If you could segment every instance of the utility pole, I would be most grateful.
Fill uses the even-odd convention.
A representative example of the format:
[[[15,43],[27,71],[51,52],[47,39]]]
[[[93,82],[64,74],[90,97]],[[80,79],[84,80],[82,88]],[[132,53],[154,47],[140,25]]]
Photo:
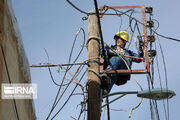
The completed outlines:
[[[88,120],[100,120],[100,85],[100,81],[98,75],[100,70],[99,61],[99,53],[100,47],[99,43],[100,43],[98,22],[98,18],[97,18],[96,14],[91,14],[93,15],[89,15],[88,20],[88,39],[87,43],[88,47],[88,59],[90,62],[89,61],[88,72]],[[91,13],[96,13],[95,10],[92,10]]]

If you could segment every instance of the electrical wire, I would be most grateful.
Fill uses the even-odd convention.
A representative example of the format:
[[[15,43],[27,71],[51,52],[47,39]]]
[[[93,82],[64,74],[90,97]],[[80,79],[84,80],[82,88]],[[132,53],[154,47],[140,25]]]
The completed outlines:
[[[159,78],[160,82],[160,86],[162,90],[162,81],[160,73],[159,66],[158,55],[156,55],[157,57],[156,56],[156,61],[158,73]],[[167,120],[167,114],[165,104],[164,98],[163,100],[163,107],[166,118],[166,120]],[[157,48],[156,47],[156,43],[155,46],[156,50]]]
[[[155,34],[163,38],[175,41],[180,42],[180,40],[175,38],[168,37],[160,34],[155,31],[153,31]]]
[[[56,96],[54,102],[50,111],[46,119],[47,120],[48,120],[51,114],[56,106],[58,102],[56,101],[59,101],[58,98],[60,92],[65,79],[65,77],[67,73],[72,67],[74,65],[69,65],[71,66],[67,66],[67,70],[64,75],[62,81],[60,85]],[[83,44],[83,46],[86,44],[85,43],[85,32],[83,28],[80,28],[76,34],[75,38],[74,39],[73,46],[72,44],[71,52],[69,57],[68,64],[70,63],[73,50],[77,37],[82,29],[84,37]],[[83,47],[82,47],[80,51],[77,56],[73,62],[74,64],[76,62],[83,50],[83,48],[85,47]]]
[[[165,75],[166,87],[167,90],[168,88],[168,82],[167,73],[165,60],[163,50],[159,39],[158,38],[159,45],[161,52],[163,63]],[[169,120],[169,101],[167,97],[167,120]]]
[[[104,45],[105,43],[108,48],[109,48],[120,57],[121,57],[125,64],[128,69],[129,71],[130,69],[130,68],[125,59],[124,60],[124,56],[123,58],[122,55],[117,53],[117,52],[112,49],[108,44],[104,42]],[[142,97],[139,103],[136,107],[132,108],[129,114],[129,117],[131,117],[132,111],[138,108],[141,104],[143,100],[143,99]],[[135,75],[132,75],[134,79],[138,85],[141,89],[142,90],[143,90],[142,86],[140,84],[136,79],[134,76]]]
[[[121,31],[121,29],[123,21],[122,16],[118,16],[120,17],[120,20],[119,31]]]
[[[131,37],[130,41],[127,48],[128,50],[131,44],[132,40],[132,37],[133,39],[135,28],[136,30],[137,23],[135,23],[134,28],[133,30],[132,27],[130,27],[131,29],[132,34]],[[129,26],[131,26],[130,24]]]
[[[97,6],[97,2],[98,1],[94,0],[94,2],[96,10],[98,21],[98,23],[100,34],[101,39],[102,49],[104,60],[104,61],[105,67],[103,68],[106,68],[106,64],[108,64],[106,62],[108,61],[105,61],[106,60],[105,57],[106,59],[105,54],[104,47],[104,43],[102,35],[101,26],[99,16],[99,11]],[[140,102],[138,105],[137,107],[136,105],[136,107],[132,109],[132,111],[136,109],[138,106],[139,108],[139,106],[142,102],[142,98]],[[126,61],[123,59],[124,62],[129,70],[130,70],[129,66],[128,66]],[[110,120],[110,116],[108,111],[108,120]],[[120,56],[121,58],[123,57],[121,56]],[[138,83],[137,80],[136,82]],[[140,85],[139,83],[138,85]],[[105,42],[105,44],[106,44],[106,43]],[[109,108],[109,107],[108,106],[108,108]],[[109,112],[109,109],[108,110]]]
[[[99,32],[100,36],[101,40],[100,38],[101,44],[102,54],[104,61],[104,66],[103,64],[104,67],[102,68],[106,68],[107,66],[106,56],[104,46],[104,42],[102,33],[101,24],[99,16],[99,12],[98,5],[96,0],[94,0],[94,4],[95,8],[98,21]]]
[[[156,103],[156,109],[155,109],[157,114],[156,114],[158,119],[159,118],[158,109],[157,109],[157,104],[156,101],[155,102]],[[138,32],[139,32],[139,34],[141,34],[138,26]],[[129,116],[131,116],[131,114],[133,109],[130,111],[130,115]],[[153,114],[155,114],[152,112],[152,109],[151,109],[152,116],[154,116]],[[152,72],[152,76],[154,76],[153,72]],[[137,20],[135,25],[137,25]],[[134,31],[131,29],[134,34]],[[149,78],[151,78],[149,74]],[[141,104],[142,100],[140,101]],[[152,70],[154,71],[152,67]],[[132,20],[130,22],[132,22]],[[152,79],[150,79],[151,81]],[[137,107],[140,105],[140,104]],[[151,82],[152,83],[152,81]],[[140,35],[141,36],[141,35]],[[153,85],[153,84],[152,84]],[[136,108],[136,107],[135,108]],[[151,107],[152,108],[152,107]],[[153,118],[153,117],[152,117]]]
[[[110,120],[110,109],[109,104],[107,104],[107,112],[108,120]],[[106,103],[110,103],[109,102],[109,99],[107,95],[106,99]]]
[[[158,110],[157,101],[156,100],[152,100],[156,115],[156,119],[160,120],[159,111]],[[154,84],[154,57],[152,58],[151,71],[151,77],[152,75],[151,81],[152,85]],[[150,29],[150,36],[154,35],[153,34],[153,30],[150,26],[149,31]],[[150,14],[149,17],[149,21],[152,21],[152,14]],[[155,30],[156,31],[159,27],[159,23],[160,22],[156,21],[158,24],[158,25]],[[150,50],[152,50],[152,42],[150,42]],[[153,86],[152,86],[152,87],[153,87]]]
[[[130,9],[124,12],[120,11],[120,14],[118,13],[119,11],[117,11],[113,8],[106,5],[105,6],[104,4],[103,9],[101,9],[101,11],[105,10],[106,11],[101,14],[102,15],[113,15],[120,16],[125,15],[129,12],[134,11],[134,9]],[[106,13],[108,9],[112,9],[115,10],[115,14],[111,13]]]
[[[180,42],[180,40],[175,38],[168,37],[158,33],[157,32],[153,30],[153,32],[157,35],[166,39],[167,39],[175,41]],[[90,14],[82,10],[77,7],[71,2],[68,0],[66,0],[70,5],[80,12],[85,14],[88,15]],[[133,19],[142,24],[143,26],[143,23],[134,18],[133,18],[127,14],[125,13],[127,12],[123,13],[122,12],[115,9],[111,7],[107,6],[104,6],[114,10],[122,13],[123,14],[117,14],[119,15],[123,15],[124,14],[128,16],[128,17]],[[118,15],[116,14],[105,14],[105,13],[102,15]],[[144,26],[146,26],[145,24]],[[129,12],[129,11],[128,10],[128,12]]]
[[[143,99],[142,97],[138,105],[131,109],[129,113],[128,117],[131,118],[132,112],[138,108],[141,104],[143,100]],[[143,89],[139,82],[137,81],[134,75],[131,76],[133,77],[135,81],[138,85],[140,88],[142,92],[143,90]]]
[[[86,12],[77,7],[71,2],[69,1],[71,0],[66,0],[71,6],[80,12],[85,14],[88,15],[90,14]]]
[[[38,65],[34,64],[33,64],[28,67],[60,67],[74,65],[72,66],[77,65],[84,65],[88,64],[87,61],[89,60],[85,60],[85,61],[73,63],[74,64],[56,64],[44,63],[36,64]]]
[[[108,6],[105,6],[109,9],[111,9],[117,12],[122,13],[127,16],[133,19],[144,26],[147,26],[135,18],[133,17],[132,17],[126,13],[124,13],[121,11],[120,11]],[[180,42],[180,40],[178,39],[165,36],[158,33],[154,30],[152,30],[155,34],[166,39],[173,40],[179,42]]]
[[[83,67],[82,68],[79,72],[77,70],[76,72],[73,76],[69,83],[67,85],[65,89],[60,96],[52,109],[53,111],[56,105],[57,106],[58,103],[66,91],[70,84],[71,82],[72,84],[72,80],[78,76],[81,71],[82,71]],[[78,83],[77,85],[79,85]],[[66,69],[66,71],[67,71],[67,70]]]
[[[179,42],[180,40],[179,40],[172,38],[161,35],[160,34],[156,32],[156,30],[159,26],[158,24],[158,27],[154,30],[152,30],[151,32],[152,34],[152,31],[155,33],[153,34],[156,34],[161,37],[168,39],[174,40]],[[155,88],[153,86],[154,72],[154,68],[152,64],[152,72],[150,76],[150,73],[148,78],[151,78],[149,79],[151,82],[152,88]],[[160,119],[158,111],[157,102],[156,101],[152,101],[154,105],[153,104],[156,114],[156,118],[159,119]],[[153,116],[154,116],[154,113],[152,109],[151,111],[152,115]],[[167,109],[169,110],[169,106],[168,108],[169,105],[167,105]],[[166,76],[167,74],[165,69],[165,71]],[[137,21],[134,17],[133,19]],[[167,78],[166,80],[166,85],[167,83]],[[150,101],[151,106],[152,108],[152,105]],[[168,120],[169,120],[169,115],[168,116]],[[152,116],[152,118],[153,120],[154,118]],[[141,21],[140,23],[142,24]],[[167,113],[169,114],[169,112]],[[165,65],[165,62],[164,63]]]
[[[66,101],[62,106],[55,114],[51,119],[52,120],[53,120],[64,107],[72,96],[74,92],[78,85],[76,83],[76,85],[72,91],[70,95]],[[79,81],[80,83],[82,79],[87,71],[87,69],[83,74]]]
[[[84,66],[83,66],[80,71],[76,71],[76,72],[72,77],[72,78],[69,82],[66,87],[57,101],[55,105],[56,106],[64,94],[68,88],[70,84],[71,82],[72,84],[73,79],[77,77],[81,72],[83,70]],[[81,67],[81,66],[80,65],[80,67]]]
[[[56,82],[53,77],[50,67],[48,65],[49,74],[50,72],[51,79],[55,85],[60,86],[60,84],[56,83]],[[48,59],[48,63],[50,63],[49,56],[47,50],[44,48],[46,54]]]
[[[152,32],[153,31],[153,33],[161,37],[172,40],[180,42],[180,40],[173,38],[162,35],[156,32],[156,30],[153,30],[152,29],[151,34]],[[151,76],[149,73],[148,77],[149,75],[148,79],[152,82],[151,83],[153,89],[153,81],[152,81],[154,78],[154,72],[152,72]],[[135,18],[133,18],[127,14],[125,13],[123,14],[127,15],[130,19],[131,17],[131,21],[134,20],[139,23],[143,25],[143,26],[147,26],[145,25],[139,21]],[[155,109],[157,114],[156,114],[159,120],[160,118],[159,117],[157,105],[156,101],[154,101],[154,103]],[[168,108],[169,104],[167,107],[168,111],[168,120],[169,120],[169,106]],[[95,3],[96,9],[97,15],[98,13],[97,6]],[[167,77],[167,75],[166,70],[165,68],[165,73]],[[154,69],[152,66],[152,71],[154,71]],[[166,87],[167,85],[167,78],[166,80]],[[110,14],[103,14],[106,15],[110,15]],[[118,11],[114,9],[116,12]],[[163,62],[164,64],[165,66],[165,62]],[[150,113],[155,114],[153,112]],[[97,1],[95,0],[94,0],[95,2]],[[111,14],[111,16],[112,15],[114,14]],[[168,104],[168,99],[167,102]],[[152,106],[151,102],[150,103]],[[113,9],[112,7],[111,9]],[[118,12],[120,12],[119,10]],[[153,117],[152,119],[154,119]],[[150,86],[149,87],[150,89]]]
[[[162,89],[162,82],[159,68],[158,53],[156,56],[156,62],[158,74],[160,82],[160,86]],[[167,114],[165,103],[164,98],[163,100],[163,107],[166,119],[167,120],[168,119]],[[154,31],[156,31],[160,26],[159,22],[155,19],[152,19],[152,20],[157,22],[157,26]],[[155,44],[155,48],[157,51],[156,42]],[[157,37],[159,40],[158,36]],[[153,34],[154,36],[154,33]]]

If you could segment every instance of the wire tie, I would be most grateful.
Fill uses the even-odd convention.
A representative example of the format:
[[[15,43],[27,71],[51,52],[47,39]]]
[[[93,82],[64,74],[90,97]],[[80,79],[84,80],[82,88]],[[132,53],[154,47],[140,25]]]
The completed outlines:
[[[100,42],[100,38],[96,36],[90,36],[88,39],[86,44],[87,44],[91,41],[90,40],[94,39],[95,40],[100,44],[99,40]]]

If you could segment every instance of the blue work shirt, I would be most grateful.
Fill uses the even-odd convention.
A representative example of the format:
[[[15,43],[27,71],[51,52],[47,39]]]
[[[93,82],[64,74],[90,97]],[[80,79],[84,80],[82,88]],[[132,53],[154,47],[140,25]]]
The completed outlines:
[[[133,57],[143,57],[143,52],[140,50],[138,50],[138,53],[136,53],[130,50],[125,49],[125,48],[123,49],[124,55],[125,56],[133,56],[131,57],[133,58],[128,57],[124,57],[123,56],[121,57],[114,53],[111,49],[106,46],[105,48],[106,52],[108,59],[107,57],[108,61],[108,67],[112,67],[114,69],[112,70],[123,69],[128,69],[122,58],[122,57],[124,58],[128,65],[131,70],[132,62],[136,62],[139,63],[143,60],[140,59],[134,58]],[[114,51],[116,48],[116,46],[115,45],[111,45],[111,47]]]
[[[112,44],[111,48],[111,49],[109,47],[108,49],[107,45],[105,48],[108,59],[108,65],[106,70],[120,70],[124,69],[126,70],[129,68],[126,66],[128,65],[130,69],[131,69],[132,63],[133,62],[141,63],[139,62],[143,61],[141,59],[133,58],[134,57],[143,57],[143,52],[140,50],[138,50],[138,53],[134,53],[133,51],[125,49],[124,47],[123,52],[124,53],[123,56],[121,57],[116,54],[111,50],[112,48],[114,51],[116,48],[115,44],[114,47]],[[114,84],[118,85],[122,85],[126,83],[130,78],[130,74],[128,75],[123,75],[113,74],[109,74],[111,75],[107,75],[111,78],[111,83],[108,85],[104,87],[107,91],[107,92],[111,92],[110,91]],[[123,61],[122,57],[124,58],[127,64],[127,65],[125,64],[124,59]],[[131,58],[127,57],[123,57],[124,56],[132,56]]]

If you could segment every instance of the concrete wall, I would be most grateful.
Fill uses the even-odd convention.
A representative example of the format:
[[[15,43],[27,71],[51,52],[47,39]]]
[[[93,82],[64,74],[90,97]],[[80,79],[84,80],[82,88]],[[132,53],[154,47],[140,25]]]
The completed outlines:
[[[30,83],[30,75],[29,64],[26,56],[25,53],[20,33],[17,25],[17,21],[14,15],[10,0],[0,0],[0,83]],[[0,99],[0,120],[34,120],[36,119],[32,100],[17,100],[19,99],[14,100]],[[1,93],[1,85],[0,87],[0,95]]]

